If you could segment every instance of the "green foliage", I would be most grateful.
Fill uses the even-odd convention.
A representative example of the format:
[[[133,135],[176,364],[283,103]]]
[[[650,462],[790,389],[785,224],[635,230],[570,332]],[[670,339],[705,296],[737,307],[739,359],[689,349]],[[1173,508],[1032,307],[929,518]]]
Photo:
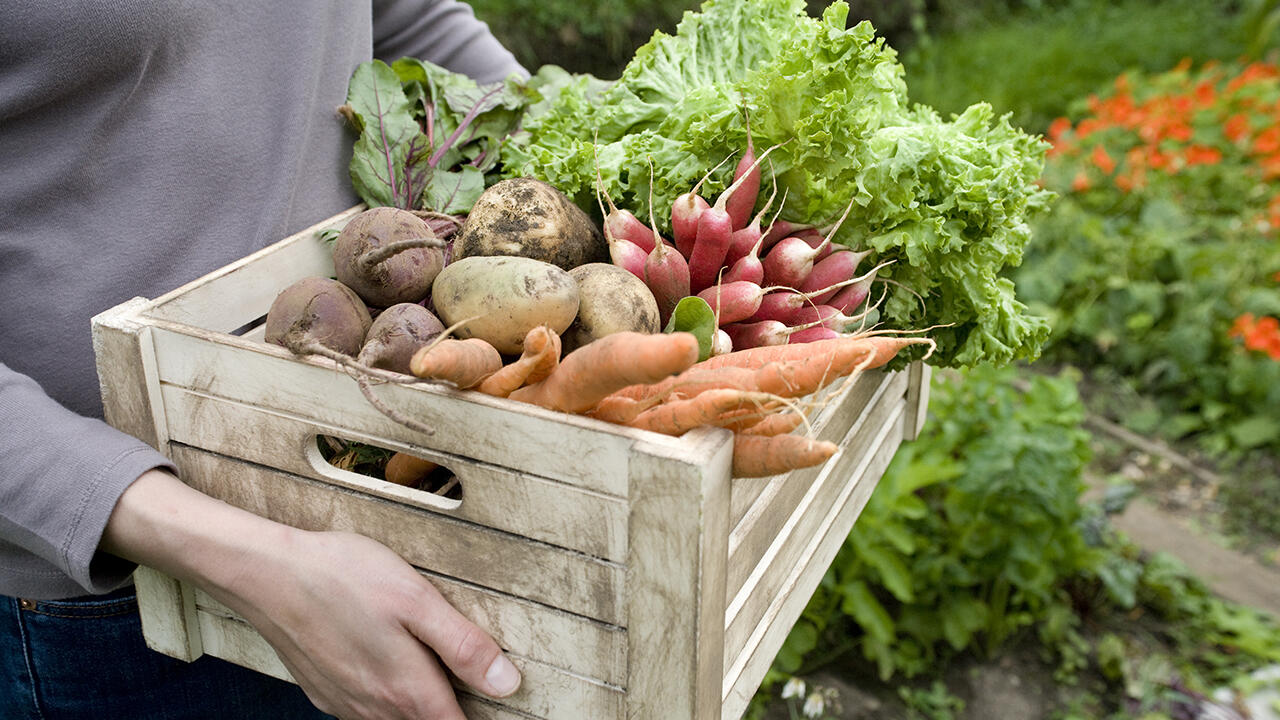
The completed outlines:
[[[1184,66],[1158,76],[1124,75],[1106,95],[1092,99],[1075,124],[1059,120],[1049,135],[1055,143],[1045,175],[1046,184],[1063,195],[1054,212],[1038,224],[1024,265],[1013,276],[1021,295],[1052,319],[1051,358],[1088,367],[1107,366],[1156,402],[1158,427],[1148,427],[1172,438],[1195,434],[1210,453],[1280,447],[1280,338],[1243,329],[1253,319],[1280,316],[1280,129],[1273,124],[1280,88],[1276,67],[1257,64],[1244,68],[1230,64],[1192,72]]]
[[[1044,624],[1049,608],[1066,603],[1061,580],[1088,567],[1093,559],[1080,530],[1080,471],[1089,458],[1088,436],[1080,427],[1082,412],[1071,378],[1035,378],[1023,394],[1011,385],[1009,373],[985,369],[971,371],[962,382],[937,383],[931,399],[932,415],[925,437],[901,448],[777,661],[780,670],[794,673],[825,635],[845,635],[845,617],[860,629],[852,645],[877,666],[885,680],[899,673],[909,677],[929,671],[949,654],[968,649],[993,649],[1021,629],[1040,625],[1041,632],[1066,638],[1076,631],[1068,621],[1059,627]]]
[[[1274,619],[1217,598],[1170,555],[1147,556],[1109,529],[1100,511],[1081,505],[1082,473],[1090,454],[1087,434],[1081,428],[1083,412],[1072,376],[1021,378],[1015,370],[985,367],[935,380],[924,435],[901,449],[777,657],[755,706],[757,714],[774,686],[788,677],[807,674],[847,653],[858,653],[877,668],[882,679],[915,688],[901,691],[911,710],[923,717],[944,717],[958,709],[946,688],[917,681],[939,676],[949,660],[962,653],[995,654],[1013,639],[1035,638],[1056,662],[1059,680],[1073,681],[1089,668],[1106,686],[1080,690],[1078,716],[1128,718],[1147,712],[1170,712],[1187,698],[1226,684],[1261,665],[1280,660],[1280,627]]]
[[[937,28],[937,35],[918,34],[911,49],[903,54],[913,97],[944,112],[959,112],[976,101],[988,102],[1000,113],[1011,112],[1013,125],[1037,131],[1047,128],[1051,120],[1066,113],[1071,103],[1131,67],[1156,72],[1170,67],[1184,57],[1232,59],[1241,54],[1252,27],[1241,13],[1207,0],[1168,0],[1156,3],[1141,0],[993,1],[978,3],[944,2],[942,11],[928,18]]]
[[[616,78],[636,48],[648,40],[656,29],[670,30],[684,11],[696,9],[700,3],[695,0],[599,0],[589,3],[572,0],[469,0],[477,16],[488,23],[494,34],[531,71],[545,64],[556,64],[576,72],[588,72],[604,78]]]

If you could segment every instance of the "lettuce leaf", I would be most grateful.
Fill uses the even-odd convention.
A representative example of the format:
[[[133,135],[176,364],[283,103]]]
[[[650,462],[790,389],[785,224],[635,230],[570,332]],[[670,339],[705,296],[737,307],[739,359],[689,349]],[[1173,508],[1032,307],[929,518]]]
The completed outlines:
[[[804,0],[710,0],[696,13],[686,13],[674,36],[658,33],[638,51],[617,81],[606,87],[586,80],[563,83],[554,98],[526,110],[523,132],[502,148],[502,174],[537,176],[559,187],[584,207],[596,206],[597,171],[611,200],[645,218],[650,210],[666,231],[672,201],[710,172],[701,194],[713,200],[727,184],[749,133],[757,151],[784,142],[768,156],[787,220],[825,226],[851,208],[835,239],[850,247],[873,250],[865,265],[893,263],[879,272],[888,294],[880,316],[885,327],[927,331],[940,345],[931,362],[958,367],[1036,358],[1049,332],[1046,320],[1028,313],[1001,271],[1019,263],[1030,236],[1027,220],[1047,207],[1052,195],[1038,186],[1047,144],[1014,128],[981,103],[950,119],[908,101],[902,66],[867,21],[848,27],[847,5],[836,1],[818,18],[808,16]]]

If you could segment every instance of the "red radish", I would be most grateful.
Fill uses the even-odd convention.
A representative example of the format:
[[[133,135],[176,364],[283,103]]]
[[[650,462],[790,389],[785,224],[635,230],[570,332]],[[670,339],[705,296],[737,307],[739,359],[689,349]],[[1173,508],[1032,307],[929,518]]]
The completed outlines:
[[[771,225],[761,238],[762,250],[767,250],[784,238],[801,234],[808,230],[814,230],[814,225],[793,223],[788,221],[777,219]]]
[[[608,239],[610,255],[612,264],[623,268],[642,280],[645,280],[645,267],[649,252],[637,245],[627,240],[606,236]],[[650,242],[654,242],[651,236]]]
[[[677,197],[673,203],[671,216],[673,239],[676,247],[686,259],[690,257],[696,234],[699,217],[711,205],[697,193],[703,184],[729,158],[725,158],[700,179],[691,190]]]
[[[811,245],[802,237],[793,236],[785,238],[772,247],[762,260],[765,273],[765,281],[772,285],[799,287],[809,275],[817,258],[829,249],[834,235],[853,207],[852,200],[842,216],[816,247]]]
[[[766,290],[755,283],[744,281],[737,281],[714,285],[699,292],[697,296],[707,301],[715,314],[719,325],[741,321],[751,317],[758,311]]]
[[[774,345],[786,345],[790,336],[797,332],[812,327],[807,325],[803,326],[791,327],[781,322],[773,320],[765,320],[750,322],[738,322],[725,325],[722,330],[726,332],[731,339],[735,350]]]
[[[804,292],[811,292],[831,286],[854,276],[861,261],[870,251],[837,250],[816,262],[809,274],[796,288]],[[823,303],[839,292],[839,287],[812,299],[818,303]]]
[[[657,302],[661,326],[665,327],[679,301],[690,294],[689,267],[686,259],[677,249],[667,244],[658,233],[653,218],[653,204],[651,195],[650,200],[650,225],[654,240],[654,248],[646,257],[643,279]]]
[[[731,243],[734,227],[732,219],[726,209],[727,204],[748,181],[751,176],[743,174],[717,198],[716,203],[699,214],[694,242],[688,255],[690,271],[691,289],[696,292],[709,287],[716,282],[725,262],[726,256]],[[770,147],[752,164],[757,166],[780,144]]]
[[[890,263],[885,262],[878,265],[862,275],[857,277],[834,295],[826,302],[842,312],[848,313],[866,301],[873,283],[879,270]]]
[[[726,254],[725,267],[731,267],[739,260],[752,254],[756,254],[757,260],[763,232],[761,226],[764,216],[772,205],[776,196],[777,188],[775,183],[773,191],[764,207],[746,226],[733,232],[729,249]]]
[[[807,325],[820,325],[837,331],[844,332],[864,321],[870,313],[871,307],[855,315],[848,315],[833,306],[820,304],[818,305],[805,305],[794,313],[790,322],[792,326]]]
[[[787,288],[781,288],[774,286],[769,287],[770,292],[763,296],[759,310],[749,319],[756,320],[775,320],[786,323],[791,323],[793,315],[802,307],[815,304],[812,298],[816,295],[838,288],[856,283],[860,278],[852,278],[827,288],[822,288],[815,292],[803,293]]]
[[[727,354],[733,350],[732,340],[728,333],[722,329],[718,329],[713,338],[711,353],[712,356]]]
[[[597,157],[597,199],[603,218],[602,229],[611,249],[611,257],[614,253],[612,247],[615,240],[627,241],[637,246],[647,253],[653,250],[655,238],[653,229],[647,226],[628,210],[617,208],[605,189],[599,171]],[[610,209],[606,211],[601,201],[602,196]],[[620,263],[615,259],[615,264],[626,267]]]
[[[761,179],[760,165],[756,160],[750,129],[749,118],[746,119],[747,147],[735,170],[734,177],[735,184],[741,183],[739,189],[724,205],[731,219],[733,229],[737,230],[746,227],[759,194]]]
[[[811,342],[821,340],[835,339],[843,336],[838,332],[830,328],[823,326],[816,326],[796,330],[788,336],[787,343],[792,344]]]
[[[754,251],[739,259],[722,275],[722,282],[728,283],[730,282],[745,281],[754,283],[758,285],[763,283],[764,275],[763,265]]]

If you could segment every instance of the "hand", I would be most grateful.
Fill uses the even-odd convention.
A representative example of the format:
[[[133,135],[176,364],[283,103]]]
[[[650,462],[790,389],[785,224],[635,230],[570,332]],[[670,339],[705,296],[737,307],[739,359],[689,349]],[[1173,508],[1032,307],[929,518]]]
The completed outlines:
[[[194,491],[163,471],[144,473],[121,497],[104,534],[102,549],[195,583],[252,623],[274,648],[292,675],[318,708],[346,720],[392,718],[459,720],[464,719],[439,660],[470,686],[486,694],[501,697],[516,691],[521,677],[495,642],[448,604],[427,580],[384,545],[354,533],[300,531],[253,515]]]

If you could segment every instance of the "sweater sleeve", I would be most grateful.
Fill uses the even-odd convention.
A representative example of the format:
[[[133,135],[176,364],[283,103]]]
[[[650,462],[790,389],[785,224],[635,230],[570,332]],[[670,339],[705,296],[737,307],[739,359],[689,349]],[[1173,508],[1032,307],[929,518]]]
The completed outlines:
[[[487,25],[478,19],[469,5],[455,0],[373,0],[373,34],[374,56],[388,62],[407,56],[417,57],[469,76],[482,83],[499,81],[514,73],[524,76],[530,74],[491,33]]]
[[[0,363],[0,497],[0,594],[42,598],[105,592],[122,584],[134,565],[97,550],[101,535],[119,496],[142,472],[159,467],[174,469],[171,463],[154,449],[98,420],[73,413],[49,397],[34,380]]]

